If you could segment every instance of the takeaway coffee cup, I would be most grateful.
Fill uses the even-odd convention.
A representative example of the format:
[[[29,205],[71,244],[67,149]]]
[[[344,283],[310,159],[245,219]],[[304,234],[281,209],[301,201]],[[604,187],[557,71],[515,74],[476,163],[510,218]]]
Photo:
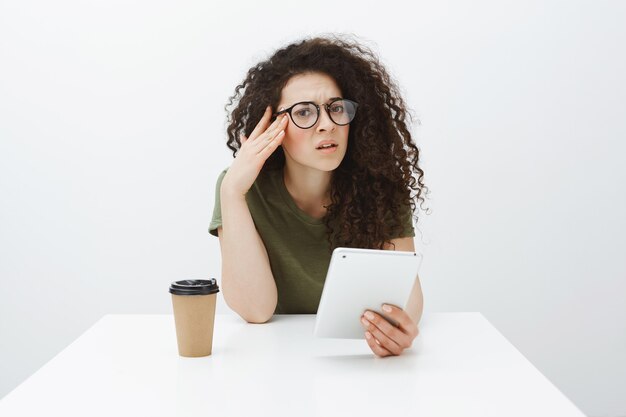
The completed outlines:
[[[208,280],[185,280],[173,282],[170,286],[169,291],[172,295],[172,299],[178,347],[179,355],[186,357],[199,357],[211,355],[217,294],[219,290],[216,280],[212,278]]]

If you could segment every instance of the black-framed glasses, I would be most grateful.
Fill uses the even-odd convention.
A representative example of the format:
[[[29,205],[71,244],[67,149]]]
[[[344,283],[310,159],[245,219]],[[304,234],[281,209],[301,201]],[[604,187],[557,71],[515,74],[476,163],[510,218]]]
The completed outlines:
[[[284,113],[289,113],[290,117],[294,124],[300,128],[305,129],[313,127],[318,121],[320,113],[320,105],[310,101],[299,102],[286,109],[277,112],[272,116],[276,117]],[[336,124],[341,126],[349,124],[354,118],[359,104],[351,100],[340,98],[336,98],[330,102],[322,105],[326,110],[331,120]]]

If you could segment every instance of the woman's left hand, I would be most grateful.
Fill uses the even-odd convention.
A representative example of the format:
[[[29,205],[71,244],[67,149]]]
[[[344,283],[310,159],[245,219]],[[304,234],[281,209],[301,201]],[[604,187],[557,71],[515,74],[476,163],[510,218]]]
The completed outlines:
[[[380,357],[400,355],[404,349],[410,348],[414,339],[416,338],[419,332],[418,327],[404,310],[395,306],[383,304],[383,311],[386,316],[398,323],[397,327],[393,325],[380,315],[375,312],[368,310],[361,317],[361,322],[366,330],[365,334],[368,345],[375,354]]]

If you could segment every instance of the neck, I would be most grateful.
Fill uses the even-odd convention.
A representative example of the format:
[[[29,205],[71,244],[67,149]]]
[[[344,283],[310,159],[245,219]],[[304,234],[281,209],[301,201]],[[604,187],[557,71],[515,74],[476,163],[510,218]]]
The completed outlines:
[[[286,163],[283,170],[284,180],[285,185],[288,191],[296,203],[302,208],[319,209],[330,204],[330,188],[332,172],[323,171],[300,165]]]

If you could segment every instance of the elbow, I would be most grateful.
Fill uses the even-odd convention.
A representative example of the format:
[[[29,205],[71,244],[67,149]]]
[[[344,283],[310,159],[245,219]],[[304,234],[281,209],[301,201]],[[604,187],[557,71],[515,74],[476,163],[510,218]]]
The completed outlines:
[[[235,312],[244,320],[249,323],[260,324],[268,322],[272,317],[277,305],[277,296],[276,291],[267,298],[259,297],[253,303],[244,293],[233,290],[231,295],[231,289],[226,280],[223,280],[222,287],[222,293],[228,307]]]
[[[256,324],[263,324],[267,322],[271,319],[273,315],[268,315],[270,316],[264,315],[266,316],[245,316],[247,317],[242,316],[242,317],[247,323]]]
[[[234,311],[244,320],[248,323],[257,324],[262,324],[267,322],[271,319],[273,315],[273,311],[266,313],[261,313],[257,311],[252,311],[239,309],[229,305],[230,308]]]
[[[274,312],[276,308],[276,302],[269,304],[273,306],[271,309],[261,308],[257,308],[253,310],[243,311],[239,313],[242,318],[248,323],[257,324],[263,324],[268,322],[273,316]]]
[[[262,324],[267,322],[273,317],[273,312],[275,308],[270,311],[264,312],[257,309],[253,310],[249,308],[245,308],[239,305],[233,305],[230,299],[225,297],[226,304],[244,320],[248,323],[258,324]]]

